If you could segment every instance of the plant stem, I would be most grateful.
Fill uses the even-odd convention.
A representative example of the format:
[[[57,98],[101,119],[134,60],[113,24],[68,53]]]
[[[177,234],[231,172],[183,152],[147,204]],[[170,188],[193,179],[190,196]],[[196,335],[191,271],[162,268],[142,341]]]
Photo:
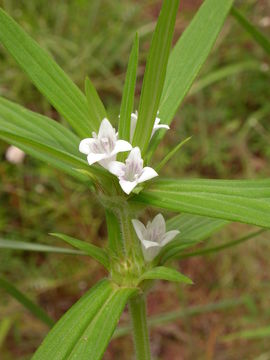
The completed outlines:
[[[140,294],[135,297],[131,298],[129,302],[129,309],[132,321],[133,336],[136,353],[136,360],[151,360],[150,346],[149,339],[149,334],[147,325],[146,308],[146,304],[144,294]]]

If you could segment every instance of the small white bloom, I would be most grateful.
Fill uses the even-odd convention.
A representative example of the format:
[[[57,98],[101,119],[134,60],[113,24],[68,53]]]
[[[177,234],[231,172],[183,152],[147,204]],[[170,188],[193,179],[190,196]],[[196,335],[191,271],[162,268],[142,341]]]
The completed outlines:
[[[91,165],[97,162],[104,167],[107,168],[109,163],[116,159],[116,154],[120,152],[131,151],[132,147],[130,143],[124,140],[118,140],[118,135],[115,130],[110,123],[108,119],[104,118],[101,123],[99,130],[98,135],[94,132],[92,134],[93,137],[84,139],[80,142],[79,149],[80,152],[87,155],[87,159],[90,166]]]
[[[120,185],[125,193],[130,194],[132,190],[136,187],[137,184],[148,180],[154,177],[159,176],[156,171],[150,167],[143,167],[143,160],[141,156],[140,148],[136,147],[131,150],[131,151],[128,157],[124,163],[117,161],[113,161],[109,164],[108,168],[110,172],[118,177]]]
[[[20,149],[12,145],[13,146],[9,146],[7,150],[5,155],[8,162],[15,164],[19,164],[23,162],[25,155],[25,153]]]
[[[143,223],[136,219],[132,219],[132,223],[139,239],[141,241],[144,258],[148,262],[152,261],[158,254],[163,246],[164,246],[172,240],[181,232],[177,230],[174,230],[166,232],[166,224],[162,214],[157,214],[153,221],[147,223],[146,228]]]
[[[130,142],[132,142],[136,126],[138,117],[138,113],[136,109],[135,113],[132,113],[131,116],[130,133]],[[156,117],[151,135],[151,137],[153,136],[156,131],[162,128],[167,129],[167,131],[170,127],[168,125],[164,124],[160,124],[160,118]],[[159,112],[159,110],[157,114],[158,116]]]

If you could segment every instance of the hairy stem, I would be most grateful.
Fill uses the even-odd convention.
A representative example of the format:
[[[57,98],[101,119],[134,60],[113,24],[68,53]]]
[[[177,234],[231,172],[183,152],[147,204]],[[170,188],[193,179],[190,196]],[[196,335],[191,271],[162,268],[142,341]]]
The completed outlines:
[[[149,339],[149,334],[147,324],[146,307],[145,296],[142,294],[140,294],[130,299],[129,304],[129,309],[132,321],[133,336],[136,353],[136,360],[151,360],[150,346]]]

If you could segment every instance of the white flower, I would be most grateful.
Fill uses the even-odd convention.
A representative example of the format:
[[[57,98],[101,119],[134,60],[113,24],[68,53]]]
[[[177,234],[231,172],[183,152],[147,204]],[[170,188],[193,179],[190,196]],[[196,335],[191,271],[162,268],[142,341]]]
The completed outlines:
[[[5,155],[8,162],[15,164],[19,164],[23,162],[25,155],[25,153],[20,149],[12,145],[13,146],[9,146],[7,150]]]
[[[162,215],[158,213],[152,222],[147,223],[146,228],[143,223],[136,219],[132,219],[132,223],[139,239],[141,241],[144,258],[148,262],[152,261],[158,254],[163,246],[170,242],[174,237],[181,232],[177,230],[174,230],[166,232],[166,224],[164,219]]]
[[[101,123],[99,130],[98,135],[94,132],[92,134],[93,137],[84,139],[80,142],[79,149],[80,152],[87,155],[87,159],[90,166],[91,165],[97,162],[104,167],[107,168],[109,163],[116,159],[116,154],[120,152],[130,151],[132,148],[131,144],[124,140],[117,140],[118,135],[115,130],[110,123],[108,119],[104,118]]]
[[[159,176],[156,171],[150,167],[143,167],[143,160],[141,156],[140,148],[136,147],[131,150],[131,151],[128,157],[124,163],[117,161],[113,161],[109,164],[108,168],[110,172],[118,177],[120,185],[125,193],[129,194],[135,188],[137,184],[148,180],[154,177]]]
[[[132,142],[136,126],[138,117],[138,113],[136,110],[134,114],[133,112],[131,115],[130,134],[130,142]],[[161,120],[159,119],[161,118],[156,117],[151,135],[151,137],[153,136],[155,132],[161,128],[163,128],[168,130],[170,128],[168,125],[164,124],[159,124]],[[158,116],[159,112],[159,110],[157,114]]]

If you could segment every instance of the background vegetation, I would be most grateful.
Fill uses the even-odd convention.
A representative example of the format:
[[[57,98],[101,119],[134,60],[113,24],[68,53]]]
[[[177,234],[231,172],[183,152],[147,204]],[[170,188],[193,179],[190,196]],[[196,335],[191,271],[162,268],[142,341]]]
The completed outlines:
[[[169,164],[166,170],[167,175],[184,177],[239,178],[270,177],[270,139],[270,86],[269,60],[263,51],[237,23],[234,18],[229,17],[199,78],[178,113],[172,126],[174,131],[168,132],[156,155],[160,160],[180,140],[192,135],[191,140]],[[152,346],[156,359],[269,360],[270,313],[269,308],[270,284],[269,262],[270,244],[268,231],[241,245],[212,255],[181,260],[178,265],[182,272],[193,279],[195,286],[189,287],[159,282],[149,297],[149,315],[175,310],[182,312],[174,314],[175,321],[154,328]],[[143,76],[145,56],[160,4],[157,0],[138,1],[126,0],[79,0],[59,1],[50,6],[46,0],[0,0],[0,5],[10,14],[45,48],[51,52],[57,61],[82,89],[86,74],[91,77],[107,107],[112,122],[117,122],[125,71],[134,31],[138,29],[141,37],[139,79]],[[22,164],[14,165],[6,161],[5,154],[8,145],[0,141],[0,238],[64,246],[57,239],[49,237],[48,232],[60,232],[99,244],[106,241],[106,230],[103,211],[84,187],[48,166],[27,156]],[[38,303],[56,320],[76,301],[79,296],[102,276],[101,268],[92,260],[65,255],[34,253],[20,251],[0,250],[0,272]],[[0,288],[0,358],[4,360],[29,359],[48,329]],[[63,121],[34,87],[5,50],[0,47],[0,95],[15,101],[31,109]],[[236,2],[237,6],[266,36],[270,36],[270,3],[266,0]],[[202,245],[214,246],[241,236],[252,229],[246,225],[234,224],[225,228]],[[112,342],[103,359],[130,359],[131,338],[123,336]],[[181,34],[202,1],[183,0],[176,28],[176,38]],[[250,335],[236,333],[251,329]],[[253,329],[262,328],[264,332],[255,333]],[[123,314],[123,321],[127,320],[127,314]]]

